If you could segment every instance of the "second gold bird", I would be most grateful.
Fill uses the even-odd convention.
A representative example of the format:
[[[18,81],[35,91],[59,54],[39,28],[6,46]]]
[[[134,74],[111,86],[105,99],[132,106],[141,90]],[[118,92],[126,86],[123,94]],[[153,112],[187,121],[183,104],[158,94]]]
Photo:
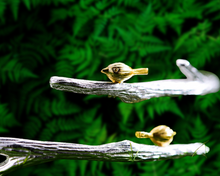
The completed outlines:
[[[151,141],[156,145],[163,147],[168,146],[173,140],[173,136],[177,135],[175,134],[177,133],[168,127],[169,126],[164,125],[160,125],[156,127],[151,130],[150,133],[141,131],[137,131],[135,134],[136,137],[139,138],[150,138]]]
[[[101,70],[101,72],[107,75],[110,80],[114,83],[122,83],[127,80],[131,78],[134,75],[147,75],[148,73],[148,68],[145,68],[133,69],[127,65],[119,62],[119,63],[110,64],[109,66]]]

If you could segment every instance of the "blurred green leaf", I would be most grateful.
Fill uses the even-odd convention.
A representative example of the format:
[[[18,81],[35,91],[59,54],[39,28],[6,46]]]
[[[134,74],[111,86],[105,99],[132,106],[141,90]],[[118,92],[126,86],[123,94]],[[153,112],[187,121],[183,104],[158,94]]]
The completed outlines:
[[[116,138],[115,140],[117,134],[115,133],[112,134],[112,135],[107,138],[106,143],[116,142]]]
[[[18,126],[19,124],[19,123],[16,119],[14,115],[8,107],[8,105],[6,104],[0,104],[0,127],[3,132],[6,132],[7,128],[7,127],[11,127]]]
[[[106,96],[80,95],[51,89],[48,83],[51,76],[60,76],[96,80],[109,80],[106,76],[100,73],[101,69],[115,62],[123,62],[133,68],[148,67],[150,71],[148,77],[136,76],[127,82],[135,82],[152,81],[164,79],[178,79],[184,77],[175,64],[176,59],[182,58],[189,60],[192,65],[199,69],[210,71],[219,76],[219,60],[220,32],[218,22],[220,17],[218,0],[202,1],[191,0],[181,1],[155,1],[125,0],[113,1],[103,0],[99,1],[91,0],[0,0],[0,80],[0,132],[5,136],[62,142],[78,143],[92,145],[114,142],[126,139],[146,144],[153,145],[150,140],[135,138],[134,134],[136,130],[149,131],[158,124],[168,124],[177,134],[174,138],[173,143],[178,144],[210,141],[206,144],[211,149],[206,158],[202,156],[187,157],[170,161],[128,164],[124,163],[117,163],[64,160],[59,160],[50,163],[15,171],[17,175],[71,175],[120,175],[208,175],[219,175],[218,171],[220,160],[218,139],[219,133],[219,93],[210,94],[202,96],[182,96],[178,99],[171,97],[156,98],[133,104],[125,104],[117,98],[109,100]]]
[[[128,167],[127,167],[124,165],[120,163],[116,163],[112,162],[111,165],[113,169],[113,175],[116,176],[128,176],[132,175],[132,170]]]
[[[6,4],[5,0],[0,0],[0,17],[3,22],[4,17],[3,17],[5,9],[6,9]]]
[[[30,0],[22,0],[25,5],[29,11],[31,8],[31,4]]]
[[[22,78],[35,78],[39,77],[26,68],[23,67],[22,63],[19,63],[18,59],[17,58],[10,55],[6,55],[4,58],[3,56],[0,62],[0,66],[2,67],[1,72],[1,76],[3,84],[5,84],[8,76],[10,80],[14,82],[18,82],[22,81]],[[10,57],[10,62],[9,60]]]
[[[154,117],[154,113],[157,112],[157,114],[161,115],[163,113],[168,111],[173,113],[183,118],[184,118],[184,116],[180,109],[179,108],[176,102],[169,97],[162,97],[159,99],[152,99],[151,102],[152,103],[146,104],[147,112],[148,112],[150,117],[153,119]]]
[[[145,106],[147,106],[145,101],[141,101],[143,102],[136,103],[134,106],[136,112],[141,123],[145,122],[144,121],[144,117],[145,119],[144,115],[144,111],[143,110]]]
[[[49,23],[50,24],[51,24],[57,21],[58,20],[63,20],[67,18],[68,16],[68,10],[64,8],[58,8],[60,9],[55,9],[53,10],[51,15],[52,17]]]
[[[123,102],[120,102],[118,106],[122,119],[123,120],[121,120],[124,125],[128,120],[129,117],[131,116],[134,105],[132,104],[127,104]]]
[[[5,133],[9,131],[5,128],[1,127],[0,127],[0,133]]]
[[[139,176],[150,175],[160,175],[164,173],[166,173],[167,169],[168,171],[169,164],[169,160],[165,161],[154,162],[144,163],[140,169],[142,170],[142,173],[138,175],[141,175]]]
[[[84,176],[86,172],[86,168],[88,163],[88,160],[80,160],[77,162],[80,170],[80,175],[83,176]]]
[[[10,3],[11,9],[15,20],[17,20],[18,16],[18,12],[20,0],[8,0]]]

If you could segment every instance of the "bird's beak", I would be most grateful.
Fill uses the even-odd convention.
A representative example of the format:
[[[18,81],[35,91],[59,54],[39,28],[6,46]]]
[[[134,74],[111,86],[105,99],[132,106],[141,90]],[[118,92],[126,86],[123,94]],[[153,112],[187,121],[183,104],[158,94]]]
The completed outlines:
[[[106,74],[107,72],[108,74],[109,70],[108,68],[105,68],[101,70],[101,72]]]

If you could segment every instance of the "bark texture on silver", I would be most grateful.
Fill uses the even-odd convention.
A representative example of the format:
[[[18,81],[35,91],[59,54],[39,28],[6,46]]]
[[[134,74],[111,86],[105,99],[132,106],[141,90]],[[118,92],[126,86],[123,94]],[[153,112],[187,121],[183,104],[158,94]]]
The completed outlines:
[[[92,146],[94,145],[86,145],[70,143],[56,142],[42,141],[14,138],[0,137],[0,157],[6,156],[6,160],[0,163],[0,175],[5,174],[20,168],[20,167],[24,167],[43,163],[56,160],[57,159],[63,159],[86,160],[104,161],[119,162],[139,162],[154,161],[179,158],[187,156],[192,156],[196,152],[197,155],[202,155],[209,152],[209,148],[201,143],[185,144],[173,144],[166,147],[160,147],[153,145],[138,144],[128,140],[100,145]]]
[[[128,103],[135,103],[152,98],[157,97],[167,96],[190,95],[203,95],[219,91],[220,87],[220,82],[218,77],[214,74],[210,72],[204,71],[199,71],[194,67],[186,60],[179,59],[175,62],[181,71],[188,79],[171,79],[154,81],[137,83],[115,83],[104,81],[93,81],[78,79],[68,78],[55,76],[51,77],[50,82],[50,86],[55,89],[63,91],[67,91],[82,94],[106,95],[115,97],[119,97],[123,102]]]

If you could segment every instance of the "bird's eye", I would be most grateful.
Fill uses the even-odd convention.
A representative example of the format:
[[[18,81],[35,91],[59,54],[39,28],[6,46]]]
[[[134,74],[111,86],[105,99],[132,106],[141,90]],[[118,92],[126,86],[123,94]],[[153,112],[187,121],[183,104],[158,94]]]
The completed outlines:
[[[118,73],[120,70],[120,68],[118,67],[113,67],[112,69],[114,73]]]

